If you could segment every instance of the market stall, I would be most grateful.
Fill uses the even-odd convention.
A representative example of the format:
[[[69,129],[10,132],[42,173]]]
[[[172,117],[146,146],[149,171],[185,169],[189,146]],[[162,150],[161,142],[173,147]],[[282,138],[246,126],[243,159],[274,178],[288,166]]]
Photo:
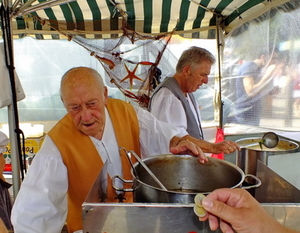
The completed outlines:
[[[172,36],[179,35],[185,38],[197,38],[215,40],[215,53],[218,58],[210,86],[212,92],[211,99],[206,103],[213,102],[213,108],[212,119],[215,125],[222,129],[225,124],[233,122],[231,112],[233,99],[231,89],[232,83],[235,79],[231,78],[237,65],[246,58],[239,56],[255,50],[255,45],[259,43],[264,47],[271,47],[269,52],[271,53],[286,41],[293,43],[296,34],[292,37],[273,41],[274,30],[256,27],[255,22],[260,22],[259,26],[267,24],[272,17],[283,14],[292,16],[299,6],[297,1],[278,0],[274,1],[209,1],[204,4],[193,1],[163,2],[159,4],[139,1],[125,2],[108,1],[104,3],[79,0],[77,1],[45,1],[41,2],[29,1],[25,3],[18,1],[12,2],[4,0],[1,6],[7,17],[7,21],[2,20],[2,30],[10,59],[10,68],[14,67],[12,52],[12,38],[20,38],[30,36],[40,39],[67,39],[73,41],[82,47],[103,66],[104,72],[108,77],[108,82],[114,83],[115,87],[119,89],[125,97],[145,107],[151,91],[150,83],[153,76],[154,67],[167,67],[171,64],[163,64],[163,55],[177,50],[172,48]],[[287,95],[289,91],[285,88],[286,95],[276,95],[280,102],[285,101],[287,108],[283,110],[288,113],[283,118],[283,126],[294,127],[291,116],[292,97]],[[123,68],[126,64],[132,71],[136,65],[140,67],[136,75],[145,77],[142,82],[136,81],[134,77],[125,81],[121,82],[126,75]],[[252,25],[256,28],[259,37],[267,39],[262,41],[254,39],[252,45],[247,41],[246,46],[240,46],[241,41],[246,41],[245,38],[250,38]],[[18,128],[18,117],[12,115],[10,118],[11,134],[20,137],[13,132]],[[20,152],[16,149],[19,138],[13,143],[13,161],[15,167],[23,164],[14,160]],[[162,69],[163,76],[168,75],[168,70]],[[284,22],[289,19],[279,17],[278,20]],[[294,57],[292,64],[296,64],[298,58]],[[145,56],[136,57],[136,52]],[[273,96],[264,99],[272,101]],[[133,80],[135,85],[133,90],[131,84]],[[266,106],[271,106],[270,102],[266,102]],[[171,62],[170,56],[166,58]],[[119,45],[127,45],[123,48]],[[116,48],[115,52],[110,48]],[[148,55],[151,50],[152,56]],[[18,106],[14,106],[15,111]],[[245,51],[240,49],[244,47]]]
[[[210,84],[195,93],[207,124],[213,125],[213,141],[217,138],[214,130],[219,129],[228,137],[242,132],[243,136],[254,130],[258,132],[275,131],[291,140],[298,141],[300,125],[297,113],[299,102],[298,92],[299,88],[299,33],[299,2],[283,0],[263,1],[228,1],[224,0],[203,2],[190,0],[153,2],[149,1],[88,1],[84,0],[70,1],[33,1],[2,1],[1,8],[7,17],[1,19],[1,28],[5,45],[6,57],[9,61],[6,68],[11,80],[14,80],[14,69],[21,72],[25,62],[15,67],[18,51],[14,49],[14,41],[32,37],[46,44],[56,40],[70,41],[86,51],[88,56],[96,61],[98,69],[105,78],[105,82],[114,91],[111,97],[117,97],[145,108],[153,89],[157,69],[161,69],[163,78],[171,73],[178,57],[177,53],[181,52],[186,39],[203,46],[201,39],[213,41],[214,45],[213,51],[218,59],[210,78]],[[235,83],[239,76],[237,71],[244,62],[252,59],[265,47],[270,58],[268,62],[272,64],[271,57],[278,52],[280,62],[284,62],[286,72],[274,77],[271,82],[265,84],[258,92],[263,94],[263,107],[253,114],[259,115],[260,123],[256,125],[244,125],[242,129],[236,122],[234,108],[237,100]],[[17,98],[13,96],[13,101],[7,108],[9,117],[8,122],[11,142],[10,147],[13,175],[14,195],[17,195],[20,185],[20,172],[27,166],[21,150],[18,105],[24,109],[25,121],[35,122],[33,115],[38,118],[42,115],[49,117],[49,112],[43,112],[41,106],[49,103],[54,112],[63,107],[57,104],[60,96],[52,90],[51,96],[39,96],[39,102],[34,98],[27,98],[33,100],[27,105],[26,101],[17,103]],[[24,76],[37,76],[39,83],[33,87],[42,93],[46,88],[41,83],[43,78],[57,83],[62,71],[57,68],[57,60],[45,62],[39,57],[40,63],[31,63],[30,67],[43,70],[43,76],[27,74]],[[259,190],[263,193],[275,183],[268,185],[269,180],[262,179],[267,176],[285,185],[291,192],[283,195],[287,203],[299,203],[297,196],[299,190],[277,175],[269,171],[268,167],[259,165],[258,169],[263,185]],[[161,206],[143,205],[129,205],[129,206],[89,203],[84,205],[89,209],[101,207],[104,212],[116,212],[111,217],[126,215],[128,209],[135,211],[145,207],[149,211],[161,211]],[[34,101],[39,111],[34,114],[28,114],[29,107]],[[192,214],[189,206],[182,206],[182,214]],[[166,205],[163,209],[172,213],[177,207]],[[265,200],[261,203],[283,203],[277,199],[271,201]],[[25,79],[26,88],[32,86],[32,80]],[[54,122],[65,113],[62,109],[55,117]],[[236,155],[227,155],[224,160],[231,160]],[[197,223],[197,229],[208,227]],[[71,51],[67,50],[64,55],[72,56]],[[164,223],[165,219],[152,219]],[[16,88],[12,85],[12,97]],[[45,80],[45,86],[52,87]],[[264,197],[256,193],[258,199]],[[45,56],[50,56],[50,49]],[[51,65],[45,68],[47,62]],[[21,82],[23,75],[19,74]],[[32,94],[25,90],[25,94]],[[54,74],[55,69],[60,71]],[[38,47],[32,47],[34,51]],[[279,197],[277,192],[274,196]]]

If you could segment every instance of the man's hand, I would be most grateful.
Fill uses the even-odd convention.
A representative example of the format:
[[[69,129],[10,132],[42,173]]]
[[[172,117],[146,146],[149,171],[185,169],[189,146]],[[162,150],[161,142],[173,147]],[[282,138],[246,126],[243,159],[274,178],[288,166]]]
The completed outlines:
[[[216,154],[223,153],[228,154],[232,153],[237,150],[241,150],[238,144],[232,141],[225,140],[219,143],[212,143],[213,147],[213,151],[212,153]]]
[[[204,163],[208,161],[208,159],[203,152],[200,147],[195,144],[187,139],[183,138],[175,137],[173,137],[170,144],[171,145],[170,150],[171,153],[176,154],[188,154],[193,156],[197,156],[199,159],[200,163]]]
[[[204,153],[209,153],[218,154],[223,153],[228,154],[232,153],[237,150],[241,150],[239,146],[236,142],[225,140],[221,142],[217,143],[213,143],[203,140],[195,138],[189,135],[187,135],[183,137],[186,139],[187,139],[195,144],[199,146]]]

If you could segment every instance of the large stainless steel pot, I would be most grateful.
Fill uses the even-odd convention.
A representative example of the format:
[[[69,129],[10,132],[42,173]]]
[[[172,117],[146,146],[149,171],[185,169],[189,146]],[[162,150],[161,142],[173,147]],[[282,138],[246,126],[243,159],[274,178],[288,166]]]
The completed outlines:
[[[161,155],[143,159],[143,161],[152,172],[168,190],[162,190],[139,162],[135,163],[132,170],[133,180],[133,190],[128,189],[126,190],[118,189],[113,185],[116,190],[123,191],[133,191],[134,201],[136,202],[165,203],[194,203],[194,196],[198,193],[202,193],[207,194],[218,188],[234,188],[241,187],[246,177],[250,176],[257,180],[256,184],[245,187],[243,188],[252,188],[260,186],[261,183],[259,179],[251,175],[245,175],[241,169],[235,165],[226,161],[209,157],[209,161],[202,165],[198,160],[198,158],[187,155]],[[113,184],[115,179],[122,179],[121,177],[117,176],[113,178]]]
[[[260,147],[258,142],[262,139],[259,137],[252,137],[250,138],[245,138],[237,140],[235,142],[243,148],[239,151],[236,151],[236,165],[242,169],[244,173],[249,174],[256,175],[257,164],[257,160],[261,161],[266,165],[268,165],[268,157],[272,155],[279,155],[283,154],[290,153],[295,150],[300,146],[293,141],[280,138],[277,146],[273,148],[268,148],[264,146]],[[257,146],[252,144],[257,143]]]

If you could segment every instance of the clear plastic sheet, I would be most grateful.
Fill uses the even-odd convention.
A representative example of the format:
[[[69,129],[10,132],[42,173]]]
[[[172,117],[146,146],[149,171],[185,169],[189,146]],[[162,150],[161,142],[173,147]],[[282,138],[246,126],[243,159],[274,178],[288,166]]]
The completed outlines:
[[[240,124],[280,130],[299,131],[300,123],[300,45],[299,37],[300,31],[299,1],[290,1],[281,6],[274,8],[252,21],[246,21],[239,27],[224,36],[224,43],[222,56],[221,93],[223,108],[220,112],[216,97],[219,93],[215,77],[217,73],[217,66],[213,67],[208,84],[201,87],[198,91],[194,93],[199,106],[203,123],[212,123],[217,125],[219,120],[218,112],[222,113],[223,126],[229,126],[236,123]],[[94,68],[100,72],[109,88],[110,97],[119,98],[137,104],[143,103],[151,95],[154,73],[152,67],[161,69],[160,81],[174,73],[176,63],[182,51],[192,45],[203,46],[217,56],[216,40],[187,39],[169,33],[158,37],[135,34],[130,31],[124,32],[123,36],[109,39],[88,39],[80,34],[76,35],[73,30],[69,37],[72,41],[62,40],[36,40],[29,37],[14,42],[15,56],[15,66],[27,98],[18,103],[20,114],[20,121],[55,121],[61,118],[65,113],[59,94],[59,85],[60,79],[64,72],[73,66],[88,66]],[[265,55],[265,61],[254,83],[244,80],[245,74],[239,73],[242,65]],[[243,96],[240,92],[244,89],[242,83],[246,83],[248,89],[254,84],[250,97]],[[7,123],[6,109],[0,109],[0,123]],[[260,78],[268,72],[270,77],[259,83]],[[131,71],[133,78],[125,79]],[[109,67],[113,64],[109,61],[113,62],[114,70]],[[255,104],[255,110],[250,111]]]

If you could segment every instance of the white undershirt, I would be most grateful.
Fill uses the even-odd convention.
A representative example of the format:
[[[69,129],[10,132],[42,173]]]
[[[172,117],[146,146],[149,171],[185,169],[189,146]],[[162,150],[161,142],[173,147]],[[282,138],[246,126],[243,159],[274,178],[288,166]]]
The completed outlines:
[[[159,92],[155,94],[151,102],[151,112],[156,118],[160,120],[168,123],[179,128],[180,132],[184,133],[183,132],[187,133],[187,119],[185,111],[181,102],[168,88],[162,87]],[[195,108],[191,100],[188,95],[187,99],[189,103],[191,109],[199,127],[200,123],[198,120],[198,115],[201,122],[199,107],[195,109]]]

